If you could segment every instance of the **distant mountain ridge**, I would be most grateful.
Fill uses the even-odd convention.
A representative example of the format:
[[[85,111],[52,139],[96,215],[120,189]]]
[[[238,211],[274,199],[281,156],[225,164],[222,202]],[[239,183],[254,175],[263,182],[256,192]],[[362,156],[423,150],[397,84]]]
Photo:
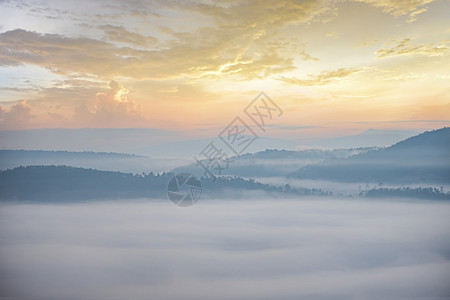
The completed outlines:
[[[289,176],[294,178],[324,180],[348,182],[373,182],[402,184],[405,183],[450,183],[450,128],[446,127],[441,129],[422,133],[416,136],[407,139],[387,148],[371,151],[353,156],[346,159],[338,159],[321,164],[304,166]]]
[[[392,155],[397,152],[396,158],[401,158],[410,159],[404,156],[405,153],[412,155],[416,158],[427,158],[427,156],[434,155],[444,158],[446,154],[448,159],[450,156],[450,127],[446,127],[438,130],[424,132],[416,136],[411,137],[397,143],[387,148],[365,154],[369,156],[375,157],[377,155],[385,155],[386,152]],[[450,160],[446,161],[450,163]]]
[[[145,157],[138,155],[125,153],[109,152],[80,151],[65,151],[59,150],[55,151],[39,150],[27,150],[23,149],[15,150],[0,150],[0,157],[11,156],[20,156],[31,155],[35,157],[38,156],[44,156],[42,157],[50,156],[54,158],[61,156],[71,156],[96,157],[104,156],[117,157]]]
[[[386,130],[372,129],[368,129],[360,134],[333,138],[323,140],[316,143],[316,146],[319,146],[337,149],[335,148],[378,147],[383,147],[390,146],[400,141],[413,136],[416,136],[419,132],[412,130]]]
[[[321,150],[315,149],[294,151],[286,150],[267,150],[232,158],[229,169],[224,171],[214,184],[211,179],[202,179],[206,194],[214,198],[225,197],[251,191],[261,191],[286,195],[328,195],[329,182],[339,183],[345,182],[358,188],[358,183],[374,183],[377,187],[376,195],[402,195],[411,194],[436,196],[435,190],[419,189],[403,190],[404,186],[419,187],[430,185],[436,188],[445,187],[445,192],[450,185],[450,128],[445,128],[427,132],[407,139],[389,147],[380,149],[367,148],[334,150]],[[0,199],[63,199],[74,200],[81,199],[142,198],[165,198],[168,181],[173,174],[169,173],[156,174],[149,172],[155,165],[155,160],[142,156],[114,153],[52,151],[0,150],[0,165],[15,164],[22,160],[27,167],[16,167],[0,172]],[[203,169],[193,163],[184,167],[174,169],[174,173],[189,172],[200,176],[204,175]],[[120,172],[125,168],[136,168],[142,172]],[[40,161],[44,161],[46,165],[29,165]],[[256,178],[269,184],[256,182]],[[64,165],[72,159],[71,166]],[[273,182],[282,182],[274,187]],[[288,173],[290,178],[284,178]]]
[[[20,130],[0,130],[0,149],[25,149],[109,152],[128,153],[149,156],[168,157],[166,156],[189,158],[197,154],[211,141],[217,139],[217,134],[221,132],[226,125],[222,126],[214,125],[208,129],[212,134],[203,135],[203,138],[193,138],[193,136],[170,130],[151,128],[55,128]],[[268,149],[279,149],[294,150],[307,145],[311,148],[344,149],[353,148],[388,146],[418,133],[411,130],[380,130],[370,129],[357,135],[333,137],[312,136],[308,134],[302,134],[292,141],[292,135],[287,139],[280,136],[261,135],[258,139],[245,150],[252,153]],[[279,126],[273,128],[283,128]]]
[[[356,148],[354,149],[346,149],[324,150],[319,149],[297,150],[286,150],[268,149],[260,152],[244,154],[238,157],[234,156],[229,158],[230,161],[228,167],[222,171],[222,175],[228,175],[246,177],[273,177],[277,176],[284,177],[300,168],[309,164],[314,164],[322,162],[322,161],[348,157],[371,150],[372,148]],[[196,165],[196,162],[189,165],[176,168],[172,172],[189,172],[202,177],[204,170]]]
[[[20,166],[43,165],[62,165],[85,168],[92,168],[107,171],[116,171],[138,173],[153,171],[155,172],[166,171],[175,165],[181,164],[184,160],[172,158],[159,158],[157,159],[140,155],[124,153],[110,152],[77,151],[57,151],[35,150],[0,150],[0,170],[12,169]]]
[[[79,128],[75,129],[65,128],[56,128],[52,129],[43,129],[0,131],[0,149],[24,149],[55,150],[84,151],[130,153],[147,156],[167,157],[168,156],[174,157],[191,158],[198,153],[213,140],[217,139],[217,135],[224,128],[219,128],[212,135],[205,138],[194,138],[175,131],[161,129],[141,128]],[[288,140],[261,136],[245,150],[249,152],[255,152],[264,150],[270,147],[275,147],[285,149],[295,149],[298,143]]]

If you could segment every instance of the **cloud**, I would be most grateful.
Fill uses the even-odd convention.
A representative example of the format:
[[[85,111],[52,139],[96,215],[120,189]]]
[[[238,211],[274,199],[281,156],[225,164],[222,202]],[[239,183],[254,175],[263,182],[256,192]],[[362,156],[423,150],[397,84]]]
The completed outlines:
[[[112,78],[119,76],[141,79],[155,78],[160,79],[189,77],[193,78],[233,76],[248,78],[263,78],[286,71],[295,69],[292,53],[280,53],[279,48],[268,46],[267,42],[271,40],[279,30],[290,24],[307,23],[325,13],[328,9],[321,1],[313,0],[300,2],[292,0],[282,2],[274,1],[263,2],[259,1],[230,2],[223,5],[194,2],[171,2],[159,3],[181,15],[201,15],[204,23],[198,22],[204,26],[182,32],[167,28],[166,39],[161,48],[153,49],[146,47],[157,41],[120,26],[108,25],[100,26],[109,41],[127,43],[133,47],[120,47],[113,43],[85,37],[69,37],[57,34],[44,34],[18,29],[0,33],[0,65],[32,64],[47,68],[53,72],[66,75],[73,73],[98,75],[103,78]],[[301,55],[305,59],[315,59],[302,51]]]
[[[69,38],[56,34],[41,34],[18,29],[0,34],[0,61],[3,66],[23,64],[32,64],[42,66],[56,73],[66,75],[73,73],[92,74],[104,77],[124,76],[138,79],[151,78],[173,78],[188,76],[196,78],[204,76],[211,77],[221,75],[239,74],[247,77],[262,76],[267,76],[273,73],[293,69],[292,59],[280,57],[275,49],[264,50],[258,55],[254,57],[242,50],[242,46],[231,46],[235,39],[233,30],[220,32],[210,29],[205,29],[200,32],[180,34],[178,37],[181,42],[176,42],[168,48],[160,50],[139,50],[127,47],[119,48],[110,43],[86,38]]]
[[[394,41],[393,43],[397,45],[388,48],[384,48],[379,50],[375,53],[378,58],[383,58],[395,56],[399,56],[420,55],[433,57],[434,56],[441,56],[445,55],[449,48],[448,47],[449,41],[443,41],[438,45],[428,44],[430,45],[411,45],[410,42],[411,41],[408,37],[400,41]]]
[[[417,16],[427,11],[427,8],[423,8],[423,9],[416,10],[410,13],[409,15],[410,19],[409,17],[408,23],[409,23],[413,22],[417,20]]]
[[[128,99],[129,91],[118,83],[114,81],[110,81],[107,92],[99,92],[96,96],[96,102],[93,110],[92,111],[85,105],[78,106],[75,111],[75,121],[82,121],[88,124],[93,124],[103,126],[141,126],[145,125],[146,121],[142,114],[143,110],[141,105],[132,100]]]
[[[47,115],[54,120],[59,121],[60,121],[65,119],[63,115],[62,117],[62,115],[57,113],[47,112]]]
[[[301,1],[297,1],[289,0],[281,2],[274,0],[265,1],[253,0],[248,1],[231,1],[227,2],[223,5],[213,3],[193,1],[177,2],[172,2],[174,6],[183,10],[196,12],[215,20],[220,25],[236,28],[240,27],[244,32],[252,28],[258,29],[252,32],[256,33],[264,29],[270,29],[267,25],[277,28],[284,28],[288,23],[309,22],[329,9],[320,1],[315,0]]]
[[[106,35],[106,38],[111,41],[117,41],[115,42],[125,43],[137,46],[147,46],[156,44],[158,41],[156,38],[148,36],[144,36],[135,32],[128,31],[128,30],[121,26],[107,25],[103,25],[98,27],[103,30]]]
[[[106,114],[111,112],[119,114],[123,114],[140,115],[142,112],[142,107],[133,101],[129,101],[127,96],[129,91],[115,81],[111,81],[108,86],[109,87],[109,91],[105,93],[99,93],[96,95],[97,101],[95,108],[96,113],[99,114],[105,113]]]
[[[294,78],[282,77],[276,78],[279,80],[291,84],[303,86],[314,86],[325,85],[333,82],[333,81],[341,79],[360,71],[359,69],[349,68],[341,68],[336,70],[330,71],[324,71],[315,76],[309,75],[312,79],[300,79]]]
[[[412,18],[419,14],[425,11],[422,7],[433,2],[435,0],[355,0],[358,2],[363,2],[375,7],[382,8],[384,12],[395,16],[399,16],[409,14]]]
[[[0,124],[5,128],[16,127],[20,128],[27,124],[34,116],[33,113],[33,108],[28,104],[26,100],[22,100],[16,104],[12,105],[9,110],[6,109],[0,106]]]
[[[67,38],[57,34],[46,34],[44,35],[20,29],[15,30],[9,31],[0,34],[0,61],[3,65],[20,64],[32,64],[44,67],[56,73],[65,74],[72,72],[82,73],[114,73],[113,69],[109,63],[111,63],[118,69],[124,62],[118,58],[114,58],[114,46],[105,42],[87,38]]]
[[[303,50],[300,52],[300,56],[306,61],[312,60],[313,61],[319,61],[319,59],[315,57],[314,57],[307,53]]]

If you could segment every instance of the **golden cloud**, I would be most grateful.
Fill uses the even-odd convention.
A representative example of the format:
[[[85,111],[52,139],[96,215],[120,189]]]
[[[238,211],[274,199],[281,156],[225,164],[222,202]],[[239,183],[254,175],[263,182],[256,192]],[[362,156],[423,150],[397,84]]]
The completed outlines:
[[[268,46],[268,42],[276,35],[277,31],[291,23],[309,22],[326,11],[327,7],[317,0],[299,1],[290,0],[282,2],[274,1],[229,1],[221,5],[192,2],[170,2],[166,4],[173,10],[179,10],[183,14],[198,13],[210,20],[209,24],[190,31],[180,32],[170,30],[166,33],[172,36],[156,49],[151,48],[152,43],[157,43],[156,39],[132,32],[122,26],[108,25],[100,25],[106,36],[107,41],[81,37],[68,37],[57,34],[42,34],[19,29],[8,31],[0,34],[0,65],[32,64],[47,68],[53,72],[66,75],[72,73],[91,74],[106,78],[121,76],[138,79],[146,79],[155,78],[160,79],[188,77],[192,78],[234,76],[248,78],[262,78],[275,74],[294,69],[292,54],[280,53],[278,48]],[[302,51],[301,56],[306,59],[315,59]],[[128,44],[132,47],[119,47],[115,42]]]
[[[129,91],[118,83],[114,81],[111,81],[108,86],[108,92],[99,92],[96,96],[96,102],[92,111],[85,105],[80,105],[76,110],[75,121],[83,121],[85,125],[92,124],[106,126],[141,126],[145,125],[147,121],[142,114],[143,111],[142,106],[134,101],[128,99]]]
[[[336,80],[349,76],[352,74],[360,71],[359,69],[347,68],[340,68],[340,69],[329,71],[324,71],[314,76],[309,74],[310,79],[302,79],[282,77],[276,78],[279,80],[291,84],[303,86],[314,86],[325,85],[330,83]]]
[[[411,45],[410,42],[411,41],[408,37],[400,41],[395,41],[395,46],[388,48],[384,48],[379,50],[375,53],[378,58],[384,58],[392,56],[416,55],[433,56],[442,56],[448,51],[448,47],[449,41],[442,41],[440,44],[436,45],[431,44],[427,45]]]
[[[144,47],[147,46],[154,45],[159,41],[155,38],[150,36],[145,36],[138,33],[129,31],[121,26],[107,25],[103,25],[98,27],[104,31],[107,40],[128,44],[136,46],[140,46]]]
[[[391,14],[395,16],[399,16],[409,14],[413,17],[425,11],[421,8],[435,0],[356,0],[354,1],[366,3],[370,5],[375,7],[382,8],[385,13]]]

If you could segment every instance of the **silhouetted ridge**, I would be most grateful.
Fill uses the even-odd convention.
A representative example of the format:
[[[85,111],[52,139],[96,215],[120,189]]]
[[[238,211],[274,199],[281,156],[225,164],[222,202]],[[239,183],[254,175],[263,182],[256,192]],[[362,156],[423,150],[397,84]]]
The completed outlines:
[[[106,199],[149,198],[163,199],[167,198],[167,186],[174,174],[168,173],[156,174],[152,173],[139,175],[128,173],[96,170],[65,166],[26,166],[0,172],[0,199],[16,200],[58,201],[58,202],[79,200]],[[214,183],[211,179],[202,178],[203,193],[206,197],[221,198],[232,198],[248,191],[262,191],[270,193],[282,193],[286,195],[328,195],[328,193],[317,189],[295,189],[287,185],[280,187],[259,183],[251,179],[245,179],[238,177],[218,177]]]
[[[441,129],[422,133],[422,134],[407,139],[387,148],[383,149],[370,151],[356,155],[346,159],[340,159],[328,161],[315,165],[308,165],[289,175],[296,178],[350,182],[373,182],[389,184],[422,183],[440,184],[445,183],[450,183],[450,128],[445,127]]]

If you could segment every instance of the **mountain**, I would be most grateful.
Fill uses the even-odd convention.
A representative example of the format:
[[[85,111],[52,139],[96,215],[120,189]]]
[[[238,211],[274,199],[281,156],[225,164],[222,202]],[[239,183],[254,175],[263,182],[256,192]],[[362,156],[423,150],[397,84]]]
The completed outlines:
[[[326,139],[315,142],[315,146],[330,148],[346,148],[369,147],[385,147],[390,146],[398,142],[410,137],[417,135],[418,133],[417,131],[409,130],[387,130],[369,129],[359,134],[348,136],[338,137]]]
[[[167,175],[149,174],[145,176],[134,175],[130,173],[113,172],[63,166],[26,166],[0,172],[0,198],[10,200],[32,200],[55,201],[82,200],[128,197],[130,198],[145,197],[161,197],[163,188],[167,185]]]
[[[75,129],[61,128],[52,128],[50,129],[14,130],[4,131],[0,131],[0,149],[6,149],[49,150],[78,151],[112,152],[127,153],[142,155],[148,155],[140,151],[143,148],[173,141],[181,140],[183,138],[177,133],[172,131],[156,129],[142,128],[79,128]]]
[[[116,171],[138,173],[153,171],[157,172],[166,171],[181,164],[186,163],[186,160],[171,158],[152,158],[144,156],[109,152],[97,152],[85,151],[81,152],[61,151],[25,150],[0,150],[0,170],[4,170],[21,166],[38,165],[63,165],[86,168],[91,168],[108,171]]]
[[[309,164],[315,164],[327,160],[342,158],[346,158],[360,153],[368,151],[373,148],[359,148],[357,149],[345,149],[329,150],[313,149],[293,151],[291,150],[282,150],[270,149],[254,153],[248,153],[238,157],[234,156],[229,158],[229,163],[228,167],[221,171],[221,175],[231,175],[236,176],[257,178],[264,177],[275,177],[280,176],[284,177],[300,168]],[[177,173],[182,172],[189,172],[201,176],[204,172],[202,168],[196,165],[196,162],[189,165],[176,168],[172,171]],[[206,164],[208,160],[201,160]]]
[[[82,128],[76,129],[56,128],[54,129],[16,130],[6,131],[0,131],[0,149],[10,150],[15,149],[63,151],[84,152],[82,151],[128,153],[150,157],[168,157],[187,158],[192,159],[193,156],[198,154],[211,141],[219,141],[215,133],[211,138],[195,139],[177,132],[167,130],[144,128]],[[246,150],[248,152],[255,152],[264,150],[270,147],[285,149],[294,149],[299,145],[295,142],[276,138],[265,137],[261,136],[250,145]],[[222,130],[218,129],[217,134]]]
[[[304,166],[289,176],[293,178],[323,180],[349,182],[371,182],[389,184],[424,183],[437,184],[450,184],[450,128],[442,128],[442,129],[426,132],[407,139],[387,148],[370,151],[353,156],[346,159],[339,159],[328,161],[319,164]]]
[[[29,166],[0,171],[0,200],[20,200],[46,202],[84,201],[89,200],[142,198],[153,199],[166,199],[168,184],[174,174],[170,173],[156,174],[152,173],[139,175],[128,173],[105,171],[64,166]],[[245,198],[251,193],[257,191],[270,194],[274,196],[279,195],[285,196],[314,195],[328,195],[328,193],[320,190],[294,189],[287,185],[282,188],[237,177],[218,177],[214,183],[211,179],[202,178],[201,182],[203,189],[204,198],[219,198],[223,199],[230,198],[234,199]]]

